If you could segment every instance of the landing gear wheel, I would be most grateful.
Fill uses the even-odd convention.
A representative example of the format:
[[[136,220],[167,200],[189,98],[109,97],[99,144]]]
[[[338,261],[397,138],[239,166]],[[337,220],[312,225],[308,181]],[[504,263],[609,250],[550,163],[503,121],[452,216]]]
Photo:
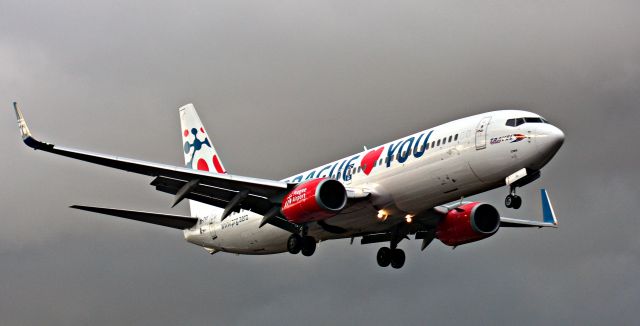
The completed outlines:
[[[305,256],[312,256],[314,253],[316,249],[316,242],[314,238],[310,236],[306,236],[302,238],[302,240],[301,253]]]
[[[514,196],[510,194],[506,196],[505,201],[505,206],[508,208],[512,208],[514,203]]]
[[[393,249],[391,253],[391,266],[395,269],[397,269],[402,268],[405,262],[405,254],[403,250],[401,249]]]
[[[517,209],[519,209],[521,207],[522,203],[522,199],[521,197],[516,195],[517,196],[513,196],[512,207],[512,208]]]
[[[391,258],[392,250],[387,247],[383,247],[378,250],[378,252],[376,258],[377,258],[377,262],[380,267],[388,267],[391,262]]]
[[[303,238],[299,235],[297,234],[293,234],[288,238],[287,243],[287,250],[292,254],[297,254],[301,251],[303,242]]]

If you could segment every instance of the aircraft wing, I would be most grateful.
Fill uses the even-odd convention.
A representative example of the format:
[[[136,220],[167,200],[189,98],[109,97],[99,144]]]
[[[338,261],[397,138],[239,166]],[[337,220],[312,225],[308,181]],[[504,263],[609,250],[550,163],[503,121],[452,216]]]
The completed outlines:
[[[184,198],[192,199],[226,209],[222,219],[232,211],[240,209],[247,209],[263,215],[271,211],[270,221],[264,221],[291,230],[295,225],[277,216],[280,212],[273,207],[279,207],[283,196],[295,185],[279,181],[226,174],[217,174],[180,167],[85,151],[63,147],[36,140],[31,133],[20,110],[14,101],[14,108],[20,130],[24,143],[31,148],[96,164],[144,175],[156,177],[151,184],[158,190],[175,195],[174,206]]]
[[[138,211],[127,210],[111,208],[95,207],[78,205],[74,205],[69,207],[71,208],[93,212],[102,214],[115,216],[138,221],[179,229],[188,229],[196,225],[198,219],[193,217],[173,215]]]

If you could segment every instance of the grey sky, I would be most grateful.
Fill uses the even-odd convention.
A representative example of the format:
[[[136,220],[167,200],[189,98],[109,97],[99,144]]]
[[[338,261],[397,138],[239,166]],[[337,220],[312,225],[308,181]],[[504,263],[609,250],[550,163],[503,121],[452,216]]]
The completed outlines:
[[[0,164],[2,208],[0,234],[0,325],[49,324],[335,324],[615,324],[635,324],[640,303],[640,241],[637,211],[640,155],[635,135],[640,121],[640,1],[192,1],[105,1],[0,1],[0,108],[0,144],[5,152]],[[21,144],[10,104],[19,101],[36,137],[63,145],[148,160],[182,164],[177,106],[193,101],[230,173],[279,179],[348,154],[456,118],[499,108],[526,108],[541,114],[564,130],[568,138],[558,155],[543,171],[543,178],[519,192],[526,200],[521,211],[506,210],[501,205],[506,188],[474,197],[494,203],[502,213],[521,218],[539,218],[537,187],[548,187],[560,218],[559,230],[503,230],[488,240],[451,249],[437,242],[421,253],[418,240],[400,244],[408,254],[404,270],[378,269],[374,258],[378,245],[350,246],[347,240],[321,243],[312,259],[288,254],[260,257],[219,254],[212,256],[184,241],[179,231],[70,210],[69,204],[90,204],[186,214],[185,205],[170,211],[171,198],[148,185],[151,179],[29,150]]]

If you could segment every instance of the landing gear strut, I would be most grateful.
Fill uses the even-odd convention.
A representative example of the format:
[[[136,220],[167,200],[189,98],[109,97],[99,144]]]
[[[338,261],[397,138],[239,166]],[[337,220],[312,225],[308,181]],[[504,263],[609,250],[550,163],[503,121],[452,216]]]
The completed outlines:
[[[518,209],[522,206],[522,201],[521,197],[516,195],[515,192],[516,187],[511,187],[510,192],[510,194],[506,196],[505,201],[505,205],[507,208],[511,208]]]
[[[379,249],[376,256],[377,262],[380,267],[388,267],[390,264],[392,268],[397,269],[403,267],[406,257],[404,251],[401,249],[397,248],[398,243],[404,238],[397,229],[393,234],[391,242],[390,247],[383,247]]]

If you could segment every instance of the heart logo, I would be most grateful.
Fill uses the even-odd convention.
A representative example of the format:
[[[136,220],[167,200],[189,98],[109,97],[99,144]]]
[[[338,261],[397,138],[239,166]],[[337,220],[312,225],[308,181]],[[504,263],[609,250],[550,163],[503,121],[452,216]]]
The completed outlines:
[[[374,163],[378,160],[382,153],[385,147],[381,147],[377,149],[370,151],[362,158],[361,163],[361,167],[363,171],[366,175],[369,175],[372,170],[374,166]]]

